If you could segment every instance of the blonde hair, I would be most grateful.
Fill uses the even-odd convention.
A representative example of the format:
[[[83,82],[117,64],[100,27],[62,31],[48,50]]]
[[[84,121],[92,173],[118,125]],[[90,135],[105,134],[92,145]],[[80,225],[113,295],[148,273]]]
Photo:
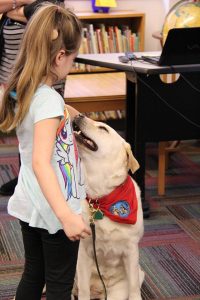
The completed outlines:
[[[53,4],[46,4],[41,6],[32,17],[27,26],[23,37],[20,50],[11,76],[3,98],[0,114],[0,130],[5,132],[15,129],[23,120],[30,107],[31,100],[36,90],[43,79],[52,74],[52,67],[58,52],[63,48],[68,56],[69,55],[77,51],[79,47],[81,39],[81,23],[73,12],[69,10]],[[10,95],[10,93],[15,90],[18,97],[16,103]]]

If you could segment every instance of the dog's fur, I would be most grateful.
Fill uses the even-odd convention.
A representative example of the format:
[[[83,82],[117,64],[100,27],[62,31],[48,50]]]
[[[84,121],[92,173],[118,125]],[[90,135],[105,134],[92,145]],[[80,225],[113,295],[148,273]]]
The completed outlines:
[[[140,290],[144,277],[144,273],[140,270],[139,261],[139,254],[138,243],[143,234],[143,218],[139,187],[133,179],[138,202],[137,222],[133,225],[125,224],[114,222],[105,216],[102,220],[95,220],[96,230],[96,250],[99,267],[107,289],[108,300],[142,300]],[[131,151],[130,145],[113,129],[104,123],[93,121],[81,115],[75,118],[75,122],[85,136],[85,139],[79,134],[75,133],[80,156],[83,164],[84,169],[86,189],[87,195],[91,198],[96,199],[108,194],[124,182],[127,177],[129,169],[134,173],[139,166]],[[77,266],[77,274],[78,300],[101,299],[105,299],[103,287],[96,270],[94,259],[92,241],[92,237],[80,240],[80,245]],[[86,222],[89,223],[89,211],[88,202],[84,200],[83,207],[83,216]]]

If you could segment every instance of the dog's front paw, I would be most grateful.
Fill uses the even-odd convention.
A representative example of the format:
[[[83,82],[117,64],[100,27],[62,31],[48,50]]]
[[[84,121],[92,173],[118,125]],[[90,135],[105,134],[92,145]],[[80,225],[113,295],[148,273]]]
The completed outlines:
[[[77,300],[89,300],[90,298],[90,293],[89,295],[84,293],[83,295],[83,293],[79,293],[78,296]]]

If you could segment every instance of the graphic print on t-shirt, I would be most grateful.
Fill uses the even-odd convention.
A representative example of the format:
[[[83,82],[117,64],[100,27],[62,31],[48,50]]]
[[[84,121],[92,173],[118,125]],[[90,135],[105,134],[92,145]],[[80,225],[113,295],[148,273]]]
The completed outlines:
[[[74,140],[73,130],[72,129],[69,117],[69,113],[65,109],[65,114],[63,119],[61,122],[57,132],[56,143],[56,150],[58,155],[60,159],[58,161],[59,165],[64,181],[67,194],[67,196],[66,194],[67,200],[73,196],[74,198],[78,198],[77,187],[78,182],[76,181],[75,172],[75,167],[76,169],[79,162],[78,161],[78,157],[77,153],[76,144]]]

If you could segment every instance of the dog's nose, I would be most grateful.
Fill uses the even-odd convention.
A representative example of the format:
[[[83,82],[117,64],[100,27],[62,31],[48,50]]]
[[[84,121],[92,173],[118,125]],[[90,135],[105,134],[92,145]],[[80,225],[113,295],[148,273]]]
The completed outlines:
[[[74,118],[73,122],[72,122],[74,130],[75,130],[76,126],[77,126],[79,123],[80,125],[81,119],[82,121],[85,116],[84,115],[80,113],[81,114],[76,115]]]
[[[77,117],[82,118],[86,117],[84,115],[80,113]]]
[[[77,120],[83,119],[85,116],[82,114],[80,113],[76,115],[74,119]]]

